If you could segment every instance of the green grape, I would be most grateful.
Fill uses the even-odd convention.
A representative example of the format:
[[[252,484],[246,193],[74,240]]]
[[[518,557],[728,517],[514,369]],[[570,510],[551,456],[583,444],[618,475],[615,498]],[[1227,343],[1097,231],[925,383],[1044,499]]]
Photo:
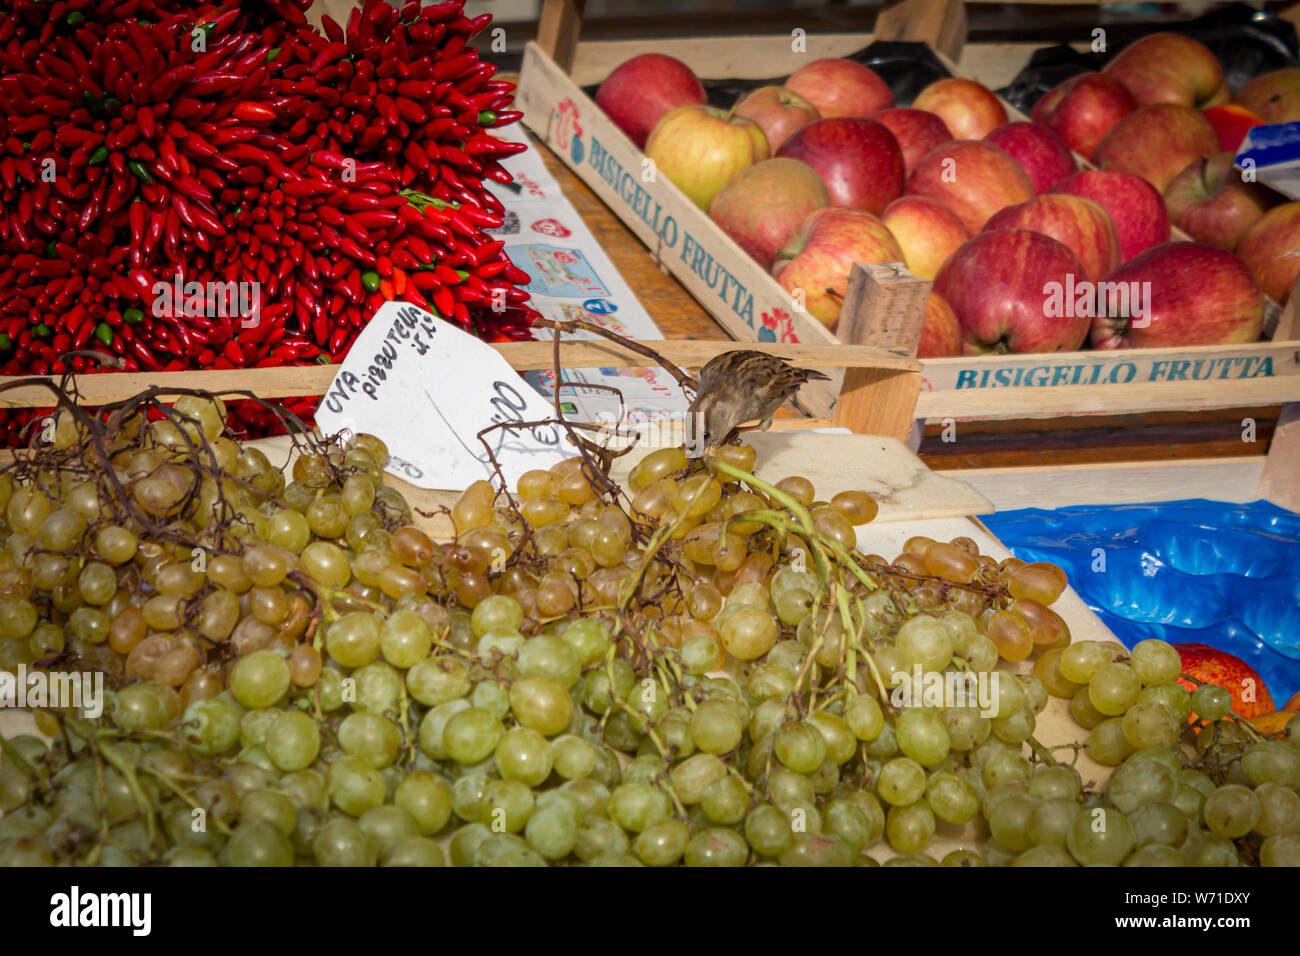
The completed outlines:
[[[1122,718],[1115,717],[1103,721],[1091,731],[1086,743],[1088,753],[1096,762],[1108,766],[1116,766],[1134,751],[1124,732]]]
[[[509,690],[510,707],[519,723],[546,736],[554,736],[567,728],[573,712],[573,702],[566,689],[556,682],[544,677],[520,677],[513,682]]]
[[[1268,867],[1300,867],[1300,835],[1292,834],[1268,836],[1261,845],[1259,856],[1261,866]]]
[[[721,700],[704,700],[693,712],[690,723],[690,734],[695,747],[703,753],[716,755],[728,753],[740,745],[745,729],[745,722],[736,708]],[[814,732],[821,743],[824,757],[824,741],[814,728],[808,728]],[[807,746],[815,746],[810,737]]]
[[[708,634],[694,636],[683,642],[680,651],[682,666],[686,674],[697,677],[702,676],[715,667],[718,659],[718,645]]]
[[[1030,775],[1030,763],[1019,751],[1004,750],[993,753],[983,766],[982,775],[986,787],[990,788],[1012,781],[1027,783]]]
[[[779,856],[780,866],[791,867],[847,867],[853,865],[855,853],[850,845],[840,835],[833,833],[805,833],[795,833],[791,846]]]
[[[321,743],[319,731],[315,721],[307,715],[298,711],[286,711],[279,714],[266,730],[265,747],[270,758],[278,769],[285,772],[299,771],[311,766],[319,753]]]
[[[496,748],[503,734],[501,723],[495,714],[480,707],[469,707],[456,712],[444,723],[442,737],[442,745],[448,757],[460,764],[476,764],[490,756]]]
[[[854,802],[846,799],[832,801],[827,805],[822,827],[822,831],[825,835],[837,837],[848,845],[856,857],[873,839],[873,822],[864,810]]]
[[[1086,809],[1077,816],[1067,835],[1067,847],[1072,857],[1082,865],[1102,864],[1118,865],[1128,856],[1134,846],[1133,830],[1126,817],[1115,809],[1100,807],[1093,809]]]
[[[925,801],[919,800],[905,806],[894,806],[889,809],[886,820],[886,836],[890,845],[901,854],[920,853],[932,838],[936,826],[934,813]]]
[[[381,865],[387,867],[441,867],[445,865],[445,857],[439,844],[433,840],[423,836],[407,836],[396,841],[382,856]]]
[[[749,857],[749,849],[742,835],[731,829],[719,828],[705,829],[694,835],[689,842],[683,854],[685,865],[689,867],[736,867],[743,866]]]
[[[1241,769],[1252,785],[1275,783],[1289,785],[1300,785],[1300,751],[1281,741],[1269,740],[1253,744],[1247,748],[1241,759]]]
[[[981,716],[976,707],[954,707],[943,710],[941,717],[948,737],[951,750],[964,752],[969,751],[985,741],[991,732],[991,721],[986,717]]]
[[[973,820],[979,810],[979,795],[967,781],[951,772],[943,771],[932,775],[927,782],[925,794],[926,800],[938,818],[948,823],[963,824]]]
[[[1139,700],[1131,706],[1122,718],[1122,728],[1126,739],[1130,745],[1136,749],[1153,748],[1172,748],[1177,744],[1181,731],[1181,724],[1165,705],[1156,701],[1148,701],[1144,702]]]
[[[572,813],[559,806],[551,806],[539,809],[528,818],[525,828],[525,838],[529,847],[546,860],[559,860],[573,852],[577,842],[580,821],[575,820]]]
[[[618,786],[610,795],[607,811],[610,818],[628,832],[639,833],[649,826],[667,819],[671,816],[672,808],[668,795],[661,790],[647,783],[628,783]]]
[[[1182,842],[1188,832],[1188,819],[1176,807],[1168,803],[1147,803],[1129,815],[1128,819],[1133,828],[1135,845],[1140,848],[1147,845],[1158,844],[1173,847]]]
[[[701,794],[700,806],[705,816],[713,823],[727,825],[739,823],[745,818],[748,807],[748,793],[744,785],[735,776],[727,775],[708,784]]]
[[[1012,852],[1023,852],[1033,845],[1029,830],[1030,819],[1039,802],[1036,798],[1026,794],[1011,794],[993,806],[987,815],[990,832],[997,842]]]
[[[896,720],[895,731],[898,747],[904,755],[925,767],[934,767],[948,755],[950,748],[949,738],[941,716],[935,711],[917,708],[904,709]]]
[[[1285,785],[1274,782],[1266,782],[1256,787],[1254,794],[1260,806],[1260,817],[1254,828],[1255,832],[1265,837],[1270,837],[1300,832],[1300,795]]]
[[[485,789],[483,801],[480,811],[480,821],[488,826],[495,833],[517,833],[523,829],[533,813],[535,799],[528,786],[517,780],[492,780]]]
[[[565,780],[573,780],[587,778],[595,771],[597,762],[597,752],[590,742],[580,737],[566,734],[555,738],[550,743],[550,748],[554,771]]]
[[[312,853],[317,865],[324,867],[374,867],[378,861],[378,849],[354,819],[335,819],[325,824],[312,840]]]
[[[585,667],[603,659],[611,643],[610,630],[607,624],[597,618],[580,618],[568,624],[560,634],[561,639],[571,647],[577,655],[581,666]]]
[[[672,770],[670,776],[674,791],[685,806],[693,806],[702,800],[704,789],[713,782],[722,778],[727,774],[726,765],[717,756],[706,753],[697,753],[679,762]]]
[[[1062,650],[1058,664],[1061,675],[1066,679],[1076,684],[1087,685],[1101,667],[1113,661],[1113,645],[1089,641],[1081,641],[1070,644]]]
[[[433,635],[430,627],[423,617],[411,610],[400,610],[393,613],[384,622],[381,629],[380,648],[385,660],[397,668],[408,669],[427,659],[432,648]]]
[[[1189,692],[1174,681],[1152,683],[1144,687],[1139,697],[1139,702],[1157,702],[1164,705],[1180,725],[1186,722],[1191,713],[1191,696]]]
[[[1082,809],[1075,800],[1059,797],[1041,799],[1034,807],[1028,819],[1026,833],[1031,843],[1036,846],[1049,846],[1064,847],[1071,827]]]
[[[680,821],[670,819],[653,824],[645,828],[637,837],[633,846],[637,857],[648,866],[668,866],[677,863],[684,854],[691,837],[689,827]]]
[[[1207,797],[1203,810],[1206,826],[1214,833],[1229,839],[1243,837],[1256,827],[1262,815],[1262,810],[1259,800],[1248,787],[1235,784],[1228,784],[1217,789]]]
[[[338,727],[338,738],[341,749],[350,756],[358,757],[376,769],[387,767],[396,759],[401,745],[401,734],[393,723],[381,715],[363,711],[351,713]]]
[[[512,729],[503,735],[495,750],[495,764],[503,778],[517,780],[529,787],[536,787],[546,780],[552,770],[553,756],[550,742],[542,735],[530,729],[521,727]],[[548,855],[540,849],[535,847],[544,856]]]
[[[1089,698],[1096,710],[1107,716],[1121,715],[1136,703],[1141,691],[1141,683],[1131,668],[1127,664],[1111,662],[1103,665],[1095,672],[1088,684]]]
[[[884,723],[880,731],[875,738],[867,742],[864,749],[869,758],[875,760],[884,760],[898,753],[893,723]]]
[[[1137,760],[1130,758],[1114,771],[1107,787],[1107,795],[1121,812],[1129,814],[1146,804],[1155,803],[1169,803],[1173,798],[1178,786],[1176,776],[1165,764],[1152,760]]]
[[[1186,856],[1172,847],[1158,844],[1149,844],[1139,848],[1125,861],[1124,866],[1129,867],[1185,867],[1189,865]]]
[[[816,770],[826,758],[826,742],[820,731],[808,722],[801,722],[789,727],[784,727],[776,731],[773,741],[773,747],[776,757],[785,766],[794,772],[808,774]]]
[[[201,754],[212,756],[223,754],[235,746],[239,739],[241,711],[235,702],[218,696],[193,702],[186,710],[182,717],[182,725],[186,742],[195,750]]]
[[[378,617],[368,612],[355,611],[343,615],[327,627],[325,638],[325,647],[330,657],[343,667],[358,668],[375,660],[380,652],[382,627]]]
[[[481,637],[490,630],[501,628],[517,631],[521,628],[524,618],[523,608],[515,598],[504,595],[493,595],[480,602],[471,613],[471,626],[476,637]]]
[[[290,867],[294,862],[294,852],[288,836],[269,822],[254,817],[244,819],[233,832],[224,850],[224,858],[229,865],[238,867],[259,866]]]
[[[1231,694],[1225,689],[1217,685],[1209,684],[1202,684],[1191,693],[1191,708],[1199,718],[1211,721],[1217,721],[1227,717],[1231,710],[1232,704]]]
[[[1021,744],[1032,736],[1036,727],[1036,720],[1032,709],[1027,706],[1008,716],[996,718],[991,723],[991,730],[993,735],[1004,742],[1010,744]]]
[[[1193,862],[1197,867],[1235,867],[1241,865],[1236,846],[1228,839],[1212,832],[1204,835],[1202,844]]]
[[[1060,846],[1054,845],[1038,845],[1032,847],[1020,854],[1011,862],[1011,866],[1018,867],[1073,867],[1078,865],[1066,850]]]
[[[615,822],[609,818],[588,814],[579,826],[573,854],[584,863],[603,855],[619,856],[628,852],[630,845],[626,832]]]
[[[750,811],[745,820],[744,831],[746,840],[756,853],[766,856],[778,856],[791,846],[794,837],[789,815],[778,807],[767,803],[761,803]]]
[[[459,659],[448,657],[427,657],[414,664],[406,673],[406,684],[410,695],[420,703],[434,707],[452,700],[465,697],[472,689],[467,665]]]
[[[572,646],[560,638],[542,634],[528,640],[519,652],[517,661],[518,673],[526,677],[546,677],[567,689],[573,686],[581,674],[582,663]]]
[[[174,691],[164,685],[152,681],[126,686],[116,693],[110,707],[110,715],[116,727],[128,731],[164,729],[179,709],[179,701]]]
[[[1057,765],[1042,767],[1034,771],[1029,783],[1029,793],[1041,799],[1062,798],[1076,801],[1080,794],[1082,785],[1079,773],[1073,767]]]
[[[385,783],[378,771],[365,761],[357,757],[343,756],[330,765],[328,776],[329,795],[332,803],[353,817],[359,817],[367,811],[383,803],[386,793]]]
[[[890,760],[882,767],[876,783],[876,790],[881,799],[894,806],[905,806],[916,802],[924,795],[927,783],[925,771],[921,764],[910,758],[901,757]]]
[[[410,815],[420,835],[427,836],[437,833],[446,825],[452,815],[451,793],[443,781],[429,771],[417,770],[406,775],[398,785],[392,802]]]
[[[1146,639],[1135,645],[1130,653],[1129,665],[1142,684],[1147,686],[1161,682],[1174,681],[1181,673],[1181,659],[1178,651],[1171,645],[1163,641],[1152,639]]]
[[[950,867],[982,867],[986,865],[983,857],[975,851],[966,849],[958,849],[947,854],[940,863],[941,866]]]
[[[449,848],[449,853],[453,866],[460,867],[474,867],[477,854],[484,841],[492,835],[491,831],[484,825],[477,823],[470,823],[459,828],[453,836]]]
[[[844,719],[858,741],[869,742],[874,741],[880,734],[884,726],[884,716],[879,703],[873,698],[863,693],[851,698],[845,706]]]

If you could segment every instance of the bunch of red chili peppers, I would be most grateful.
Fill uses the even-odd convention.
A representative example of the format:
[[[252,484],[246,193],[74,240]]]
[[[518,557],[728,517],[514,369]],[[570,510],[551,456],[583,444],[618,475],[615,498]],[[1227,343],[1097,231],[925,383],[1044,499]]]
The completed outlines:
[[[303,16],[312,0],[270,0],[191,5],[176,0],[13,0],[0,28],[0,374],[43,374],[95,370],[96,359],[66,354],[86,350],[113,353],[127,371],[260,367],[340,359],[374,311],[388,298],[409,300],[489,340],[527,338],[534,311],[526,306],[528,275],[511,263],[488,230],[502,225],[502,206],[483,181],[511,182],[498,160],[525,147],[493,137],[488,130],[516,121],[512,84],[497,80],[469,42],[492,18],[463,16],[463,0],[400,6],[369,0],[341,27],[326,16],[321,34]],[[259,310],[254,317],[160,299],[158,283],[177,289],[257,283]]]

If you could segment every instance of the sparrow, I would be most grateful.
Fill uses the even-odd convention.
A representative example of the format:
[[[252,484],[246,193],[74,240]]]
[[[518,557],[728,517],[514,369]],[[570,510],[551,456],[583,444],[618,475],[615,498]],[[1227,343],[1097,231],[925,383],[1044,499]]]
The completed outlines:
[[[740,425],[759,419],[762,430],[769,427],[777,410],[798,391],[799,387],[810,380],[829,380],[828,376],[818,371],[793,366],[781,358],[756,350],[733,350],[717,355],[700,370],[696,397],[689,407],[689,413],[702,415],[704,446],[708,448],[725,443]]]

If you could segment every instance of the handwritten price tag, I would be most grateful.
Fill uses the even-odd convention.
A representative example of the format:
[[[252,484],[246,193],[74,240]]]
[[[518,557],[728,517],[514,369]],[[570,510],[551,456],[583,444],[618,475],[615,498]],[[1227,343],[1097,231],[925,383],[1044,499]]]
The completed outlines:
[[[525,382],[491,346],[413,305],[391,301],[382,306],[358,338],[323,399],[315,419],[323,435],[344,431],[373,434],[385,441],[391,453],[385,470],[421,488],[455,490],[492,475],[491,459],[494,455],[511,487],[529,469],[546,468],[574,453],[557,425],[497,428],[482,435],[492,453],[477,436],[492,425],[541,421],[555,416],[551,404]]]

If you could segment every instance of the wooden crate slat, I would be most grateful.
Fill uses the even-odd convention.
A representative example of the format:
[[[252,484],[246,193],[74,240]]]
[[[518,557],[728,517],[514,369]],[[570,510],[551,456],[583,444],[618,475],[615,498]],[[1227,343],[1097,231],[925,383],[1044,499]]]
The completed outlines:
[[[323,395],[337,372],[336,364],[296,367],[228,370],[202,370],[161,373],[121,373],[82,375],[75,380],[84,404],[99,405],[126,399],[153,385],[165,388],[196,388],[216,392],[248,390],[266,399]],[[787,359],[801,366],[831,368],[874,367],[887,374],[919,379],[920,362],[909,356],[869,346],[807,345],[787,343],[755,343],[752,347]],[[643,355],[610,341],[567,340],[561,346],[562,363],[567,369],[643,365],[648,361]],[[667,340],[643,342],[677,365],[698,368],[717,354],[739,347],[733,342]],[[549,342],[494,343],[493,347],[518,371],[540,370],[553,368],[553,344]],[[46,407],[53,403],[49,391],[36,385],[0,392],[0,407]],[[16,378],[0,377],[0,386]]]

